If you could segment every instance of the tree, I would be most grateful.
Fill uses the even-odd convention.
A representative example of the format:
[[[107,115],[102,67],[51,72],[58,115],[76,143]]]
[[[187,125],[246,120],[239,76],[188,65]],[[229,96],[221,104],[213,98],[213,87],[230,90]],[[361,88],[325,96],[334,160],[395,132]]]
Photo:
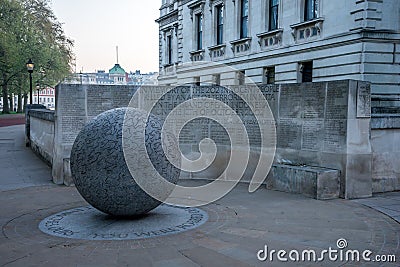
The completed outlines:
[[[35,70],[33,74],[34,85],[39,82],[48,86],[54,86],[70,73],[73,56],[72,50],[73,42],[65,35],[61,25],[49,7],[49,0],[0,0],[0,84],[2,89],[3,105],[3,113],[9,113],[8,97],[11,92],[20,95],[18,96],[26,95],[29,88],[26,84],[28,77],[25,64],[30,57],[35,64]],[[21,111],[21,106],[17,108]],[[41,69],[42,73],[37,72]]]

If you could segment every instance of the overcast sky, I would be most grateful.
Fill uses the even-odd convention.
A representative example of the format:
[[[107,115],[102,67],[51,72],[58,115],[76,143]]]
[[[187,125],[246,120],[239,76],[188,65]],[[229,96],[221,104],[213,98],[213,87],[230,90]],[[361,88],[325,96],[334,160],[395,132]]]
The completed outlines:
[[[159,16],[159,9],[161,5],[161,0],[149,0],[145,1],[133,0],[52,0],[51,6],[59,21],[64,24],[64,30],[67,35],[75,41],[74,52],[76,56],[76,66],[77,72],[83,69],[83,72],[93,72],[97,70],[104,70],[108,71],[116,62],[116,47],[118,44],[119,50],[119,63],[127,72],[139,69],[143,72],[158,71],[158,25],[155,21]]]

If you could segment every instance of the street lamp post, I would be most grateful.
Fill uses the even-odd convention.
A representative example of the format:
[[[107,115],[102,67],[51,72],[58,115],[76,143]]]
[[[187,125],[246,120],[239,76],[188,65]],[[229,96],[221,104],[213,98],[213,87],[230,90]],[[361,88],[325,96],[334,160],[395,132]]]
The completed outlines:
[[[34,67],[34,65],[31,59],[30,58],[26,64],[27,69],[29,73],[30,83],[30,103],[32,106],[32,98],[33,100],[32,91],[32,75]]]

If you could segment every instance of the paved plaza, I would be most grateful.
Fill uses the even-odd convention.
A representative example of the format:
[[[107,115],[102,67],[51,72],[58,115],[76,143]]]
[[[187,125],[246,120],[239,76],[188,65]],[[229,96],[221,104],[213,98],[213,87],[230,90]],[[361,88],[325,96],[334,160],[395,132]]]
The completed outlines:
[[[38,226],[45,218],[60,212],[88,205],[73,187],[59,186],[51,183],[50,168],[34,155],[30,149],[25,147],[23,136],[24,126],[0,127],[0,222],[2,229],[0,240],[0,266],[7,266],[399,266],[400,252],[400,224],[398,223],[400,214],[400,193],[381,194],[369,199],[351,201],[342,199],[327,201],[319,201],[298,195],[266,190],[262,188],[252,194],[248,193],[246,184],[239,184],[231,193],[214,203],[200,208],[208,214],[208,220],[197,228],[176,234],[150,238],[131,240],[90,240],[63,238],[49,235],[40,231]],[[257,259],[258,252],[268,246],[269,250],[301,251],[308,250],[321,251],[330,247],[337,249],[338,239],[346,239],[348,249],[364,251],[371,250],[374,255],[396,255],[399,262],[395,263],[325,261],[321,262],[279,262],[275,256],[274,260],[263,262]],[[198,185],[202,181],[185,181],[185,184]]]

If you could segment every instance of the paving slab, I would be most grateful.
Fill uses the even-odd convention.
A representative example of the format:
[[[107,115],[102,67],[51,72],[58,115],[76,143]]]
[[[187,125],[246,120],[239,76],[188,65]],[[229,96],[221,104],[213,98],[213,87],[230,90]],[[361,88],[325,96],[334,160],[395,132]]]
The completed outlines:
[[[24,137],[24,132],[25,128],[24,125],[16,125],[18,126],[0,127],[0,192],[2,191],[13,190],[32,186],[47,185],[52,185],[51,168],[45,164],[33,153],[31,149],[25,146]]]
[[[301,196],[261,189],[252,194],[248,193],[246,184],[240,184],[229,195],[214,203],[201,208],[208,213],[208,221],[196,229],[174,235],[135,240],[106,241],[97,241],[61,238],[45,234],[39,230],[38,225],[45,218],[59,212],[87,205],[73,187],[53,186],[42,186],[0,192],[2,234],[0,238],[0,265],[13,266],[118,266],[122,264],[128,266],[264,266],[266,262],[260,262],[257,258],[257,252],[267,246],[272,249],[299,250],[314,249],[318,251],[336,246],[336,241],[341,238],[346,239],[349,248],[363,250],[369,249],[375,253],[385,253],[400,256],[399,244],[400,236],[400,225],[390,218],[374,210],[354,202],[345,200],[321,201],[307,199]],[[340,266],[344,263],[325,262],[303,266]],[[398,266],[395,264],[387,264],[386,266]]]
[[[390,192],[388,193],[376,194],[371,198],[354,200],[352,201],[363,205],[364,205],[380,212],[390,217],[396,221],[400,223],[400,192]]]

